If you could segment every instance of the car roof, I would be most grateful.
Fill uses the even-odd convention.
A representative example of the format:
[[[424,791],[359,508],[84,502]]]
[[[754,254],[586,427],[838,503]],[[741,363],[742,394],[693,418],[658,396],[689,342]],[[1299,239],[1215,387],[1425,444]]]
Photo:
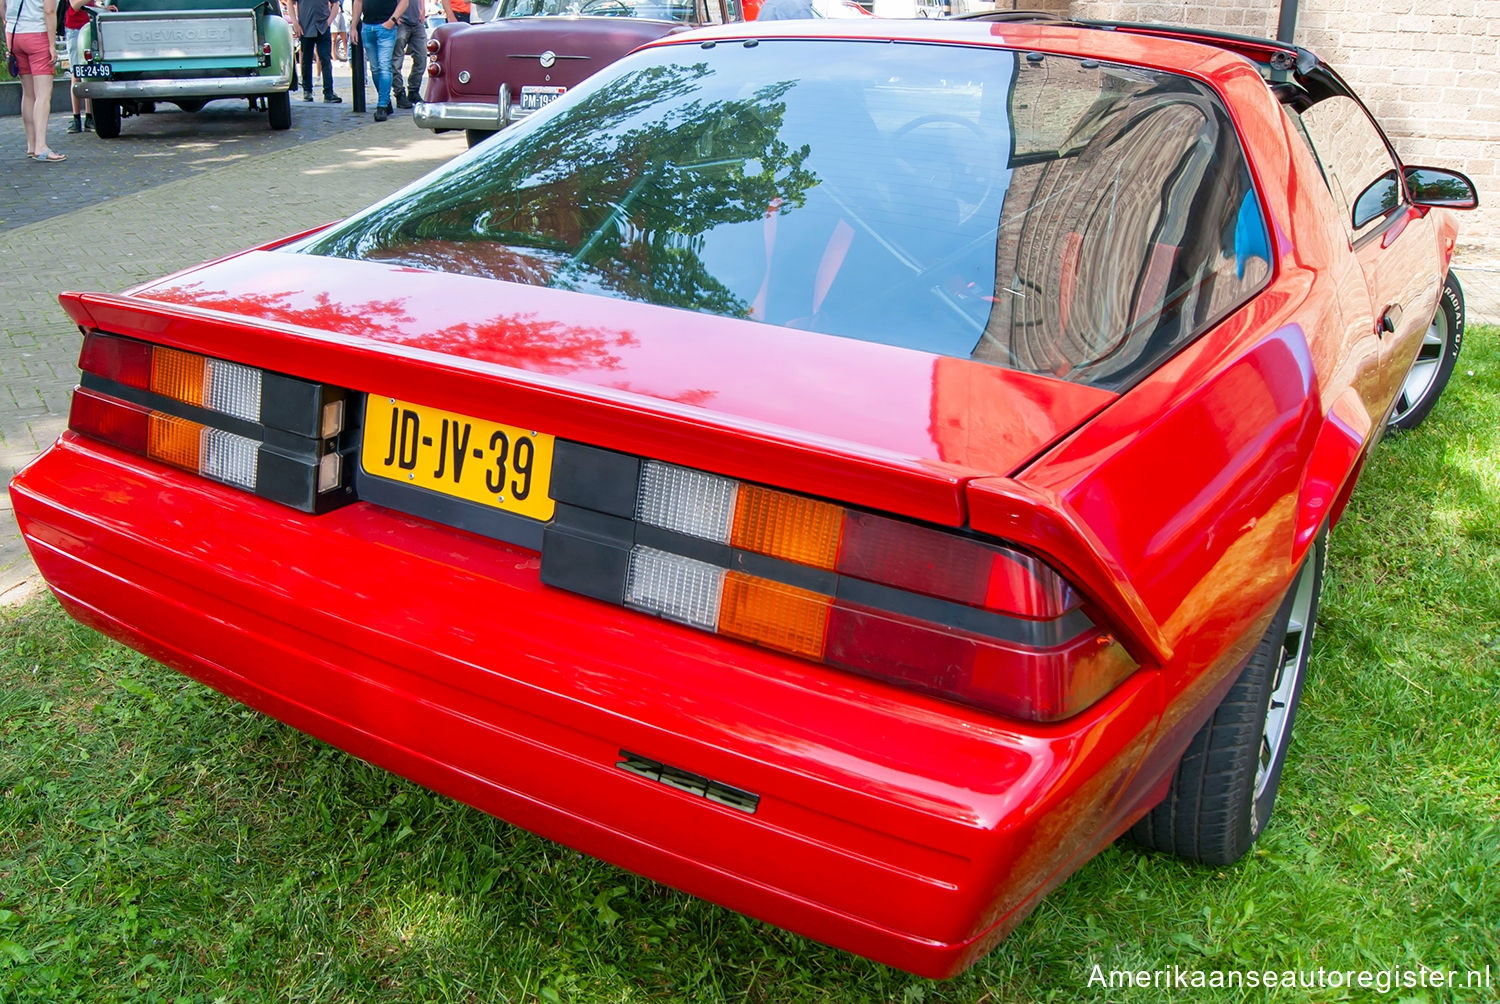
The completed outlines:
[[[1248,68],[1260,75],[1249,58],[1220,44],[1186,37],[1122,30],[1110,30],[1067,22],[1009,22],[962,18],[920,19],[870,19],[752,21],[710,26],[656,40],[649,47],[729,41],[747,42],[774,39],[818,39],[965,44],[1044,52],[1168,70],[1206,79],[1216,78],[1233,67]]]

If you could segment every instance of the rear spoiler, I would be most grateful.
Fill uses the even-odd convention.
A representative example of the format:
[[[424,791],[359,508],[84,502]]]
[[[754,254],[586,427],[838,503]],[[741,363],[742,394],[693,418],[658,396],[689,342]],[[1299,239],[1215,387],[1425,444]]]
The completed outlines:
[[[1040,11],[983,11],[958,16],[953,19],[1013,23],[1033,23],[1101,30],[1185,41],[1208,45],[1237,54],[1256,64],[1280,101],[1299,110],[1332,95],[1350,93],[1343,80],[1311,50],[1280,41],[1186,26],[1068,18]]]

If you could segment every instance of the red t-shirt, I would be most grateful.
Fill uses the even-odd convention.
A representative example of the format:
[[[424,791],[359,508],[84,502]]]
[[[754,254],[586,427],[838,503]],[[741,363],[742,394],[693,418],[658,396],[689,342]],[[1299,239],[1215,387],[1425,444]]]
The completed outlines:
[[[89,16],[87,7],[75,8],[64,0],[66,8],[64,12],[64,27],[68,29],[80,29],[88,24]]]

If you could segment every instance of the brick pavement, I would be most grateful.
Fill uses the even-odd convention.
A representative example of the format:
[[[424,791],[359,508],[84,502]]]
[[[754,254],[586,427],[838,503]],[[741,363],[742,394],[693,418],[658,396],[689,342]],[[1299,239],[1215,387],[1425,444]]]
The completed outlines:
[[[119,290],[215,257],[347,215],[428,172],[466,149],[462,133],[432,134],[414,127],[404,112],[388,122],[374,125],[366,114],[333,135],[250,154],[233,145],[199,151],[192,138],[156,146],[161,157],[185,155],[211,161],[179,177],[0,232],[0,261],[7,263],[0,288],[0,476],[4,481],[51,442],[65,426],[70,393],[77,379],[78,332],[55,301],[61,289]],[[27,596],[37,585],[33,568],[16,529],[8,495],[0,493],[0,603]],[[17,120],[12,138],[5,135],[10,122],[0,121],[0,149],[14,149],[18,158],[7,174],[26,172],[84,186],[84,159],[51,166],[20,161],[24,145]],[[46,193],[14,195],[0,187],[0,216],[8,215],[11,198],[47,198]],[[67,116],[54,116],[48,128],[61,135]],[[69,139],[109,147],[115,142],[75,136]],[[325,107],[343,117],[349,105]],[[319,112],[324,105],[293,103]]]
[[[93,201],[124,196],[162,183],[283,150],[371,123],[370,114],[352,114],[352,91],[346,64],[334,63],[336,90],[344,99],[344,104],[304,103],[294,94],[291,130],[270,131],[265,111],[250,111],[246,100],[215,100],[196,113],[186,113],[163,101],[153,114],[124,119],[120,137],[106,142],[91,134],[67,135],[68,114],[55,114],[49,119],[48,140],[50,147],[69,156],[66,165],[46,166],[21,161],[25,138],[19,116],[0,117],[0,159],[10,160],[14,150],[16,163],[0,177],[0,232],[69,212],[85,199]],[[40,196],[33,192],[39,182],[52,189]],[[39,174],[65,168],[66,174]]]
[[[294,123],[309,123],[316,114],[327,120],[307,130],[322,137],[268,148],[227,139],[215,145],[167,127],[166,143],[129,147],[131,157],[191,161],[157,177],[140,164],[112,165],[104,155],[127,147],[85,136],[68,139],[108,150],[52,167],[19,161],[7,173],[51,176],[83,187],[95,203],[72,211],[53,212],[50,193],[0,186],[0,257],[8,266],[0,285],[0,477],[6,480],[57,436],[66,423],[69,396],[77,378],[78,333],[55,301],[60,289],[116,290],[358,210],[463,151],[462,133],[435,136],[413,126],[404,112],[383,125],[347,113],[347,107],[294,102]],[[0,492],[0,603],[17,601],[38,587],[35,571],[16,530],[8,496]],[[1457,269],[1464,282],[1470,323],[1500,324],[1500,261],[1460,258]],[[0,149],[24,150],[18,120],[0,120]],[[3,217],[25,211],[39,221],[6,228]],[[17,206],[12,200],[49,200],[42,208]],[[49,127],[60,136],[67,117],[55,115]],[[115,171],[119,177],[95,183],[99,171]],[[15,263],[30,262],[22,279]],[[301,125],[279,135],[297,137]]]

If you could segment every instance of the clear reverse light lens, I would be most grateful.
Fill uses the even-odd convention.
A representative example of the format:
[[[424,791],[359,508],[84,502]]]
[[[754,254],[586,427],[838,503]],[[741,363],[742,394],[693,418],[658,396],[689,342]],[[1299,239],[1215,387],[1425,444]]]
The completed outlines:
[[[199,471],[203,475],[254,491],[256,487],[259,445],[256,441],[221,430],[206,427],[202,429],[200,443],[201,457]]]
[[[659,462],[647,461],[641,467],[636,518],[649,525],[721,543],[729,543],[739,485],[737,481]]]
[[[717,627],[725,568],[648,547],[637,546],[631,551],[625,598],[625,604],[713,632]]]
[[[249,421],[258,422],[260,418],[261,398],[261,373],[258,369],[221,360],[206,359],[207,374],[203,405],[211,410]]]

